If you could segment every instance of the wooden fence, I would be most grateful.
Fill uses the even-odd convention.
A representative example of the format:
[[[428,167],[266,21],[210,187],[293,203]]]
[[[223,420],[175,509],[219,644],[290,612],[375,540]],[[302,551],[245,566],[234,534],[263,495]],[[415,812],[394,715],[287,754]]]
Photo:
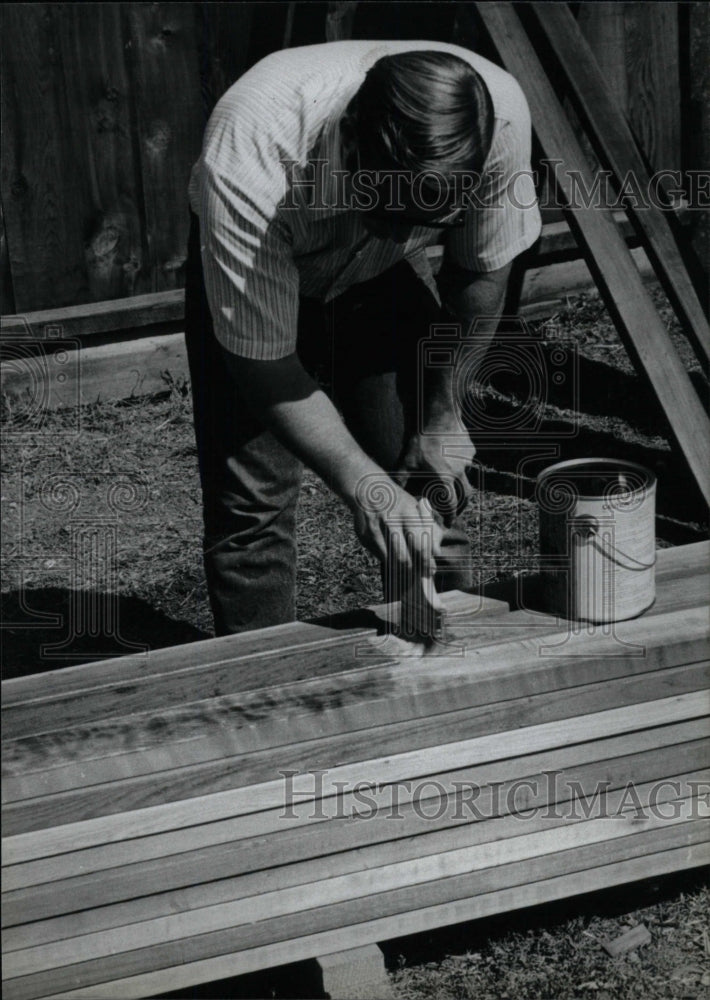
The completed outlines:
[[[0,244],[3,313],[18,313],[122,298],[182,288],[188,219],[186,189],[190,168],[197,156],[206,118],[215,100],[244,70],[273,49],[341,37],[428,37],[477,45],[467,21],[463,28],[462,12],[472,4],[292,3],[40,3],[2,6],[2,144]],[[641,3],[577,4],[579,22],[597,53],[618,103],[626,110],[647,157],[657,169],[701,165],[683,161],[685,144],[693,156],[701,157],[703,145],[689,140],[697,131],[700,102],[685,68],[693,54],[702,84],[702,46],[691,45],[691,28],[704,17],[701,4]]]

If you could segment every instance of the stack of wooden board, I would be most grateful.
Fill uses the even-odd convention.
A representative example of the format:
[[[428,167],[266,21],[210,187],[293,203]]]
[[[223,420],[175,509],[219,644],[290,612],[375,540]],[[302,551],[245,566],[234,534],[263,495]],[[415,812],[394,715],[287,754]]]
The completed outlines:
[[[370,627],[391,608],[365,614],[363,623],[295,624],[5,682],[3,717],[4,782],[3,995],[9,1000],[55,997],[135,998],[340,950],[705,863],[708,770],[707,615],[709,545],[700,544],[659,552],[656,605],[638,620],[571,631],[564,622],[487,599],[449,594],[448,645],[422,657]]]

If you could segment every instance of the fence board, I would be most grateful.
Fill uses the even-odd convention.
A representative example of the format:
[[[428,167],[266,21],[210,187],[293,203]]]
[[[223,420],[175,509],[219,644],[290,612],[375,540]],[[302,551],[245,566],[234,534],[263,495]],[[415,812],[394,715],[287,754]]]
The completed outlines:
[[[620,113],[626,113],[628,104],[628,89],[626,67],[626,41],[624,11],[624,4],[614,0],[597,0],[596,3],[580,3],[577,18],[580,29],[588,42]]]
[[[202,57],[200,66],[204,117],[205,122],[216,102],[248,67],[248,55],[254,11],[254,4],[244,3],[204,3],[197,5],[197,29],[199,33]]]
[[[190,170],[199,153],[203,121],[200,92],[194,10],[191,4],[167,3],[163,4],[126,4],[125,9],[130,46],[129,73],[136,111],[143,212],[146,226],[146,291],[162,291],[183,286],[189,224],[187,189]]]
[[[87,289],[80,263],[84,254],[78,207],[82,201],[77,172],[66,139],[69,130],[68,111],[65,101],[64,70],[60,57],[59,23],[67,14],[59,4],[5,5],[3,12],[3,53],[0,91],[3,134],[1,188],[16,309],[21,310],[51,305],[62,305],[85,300]]]
[[[666,2],[652,3],[633,2],[624,4],[628,99],[628,109],[631,126],[652,167],[657,170],[680,169],[680,102],[678,24],[678,4]]]
[[[589,125],[591,139],[621,186],[626,175],[634,174],[641,189],[648,189],[649,175],[634,145],[632,136],[611,92],[572,16],[564,4],[548,5],[534,2],[533,7],[544,32],[561,62],[576,99]],[[652,203],[637,207],[632,198],[628,209],[651,252],[657,273],[705,370],[710,366],[710,326],[689,277],[664,212]]]
[[[13,313],[15,309],[8,249],[5,226],[4,211],[0,197],[0,314]]]
[[[60,22],[61,55],[64,72],[64,92],[62,98],[66,104],[68,132],[64,140],[82,194],[70,211],[76,212],[82,235],[82,254],[76,264],[82,271],[86,285],[83,300],[96,301],[133,295],[140,290],[144,257],[141,234],[142,224],[136,156],[131,141],[131,94],[125,64],[121,3],[97,5],[71,4]]]

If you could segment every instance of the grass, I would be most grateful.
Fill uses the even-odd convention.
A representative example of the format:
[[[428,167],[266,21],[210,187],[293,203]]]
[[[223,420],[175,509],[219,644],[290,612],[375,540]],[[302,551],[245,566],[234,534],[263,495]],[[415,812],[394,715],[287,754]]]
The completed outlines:
[[[27,429],[19,414],[7,411],[2,452],[3,594],[3,658],[7,677],[128,651],[133,643],[156,647],[205,638],[212,629],[200,554],[201,511],[189,389],[175,380],[161,396],[132,401],[99,403],[83,408],[79,433],[68,415],[49,414],[41,428]],[[390,955],[396,996],[404,1000],[429,997],[492,1000],[638,997],[647,1000],[708,996],[708,941],[703,922],[709,895],[701,883],[679,879],[663,882],[664,899],[647,899],[649,889],[630,890],[612,914],[599,915],[609,896],[588,901],[588,910],[572,914],[560,908],[515,915],[419,938]],[[633,458],[658,470],[660,482],[657,534],[660,546],[699,540],[707,535],[691,485],[654,405],[644,393],[602,305],[594,294],[571,301],[566,310],[543,326],[551,350],[557,341],[573,345],[579,354],[581,390],[549,391],[538,428],[561,447],[561,457],[598,454]],[[536,435],[513,448],[481,447],[479,476],[466,521],[482,585],[535,567],[538,546],[534,475],[551,457],[530,458]],[[297,616],[308,618],[380,601],[379,568],[357,543],[346,507],[312,474],[306,471],[300,500]],[[77,636],[65,650],[58,615],[77,599],[114,612],[118,623],[109,636]],[[526,384],[515,377],[489,387],[481,402],[490,414],[525,413]],[[600,944],[638,921],[649,927],[653,941],[639,952],[611,960]],[[76,558],[87,526],[98,526],[105,541],[88,559]],[[701,377],[658,292],[658,300],[694,379]]]
[[[631,1000],[699,998],[710,996],[710,945],[707,928],[710,891],[696,878],[682,877],[632,892],[605,893],[572,903],[576,913],[572,916],[564,915],[571,905],[543,908],[490,921],[455,929],[456,948],[444,957],[422,962],[402,955],[399,969],[394,975],[397,1000],[469,1000]],[[643,947],[612,959],[602,945],[641,923],[650,931],[651,941]],[[418,947],[419,960],[427,942],[409,942],[409,951]],[[654,895],[664,898],[649,904]]]

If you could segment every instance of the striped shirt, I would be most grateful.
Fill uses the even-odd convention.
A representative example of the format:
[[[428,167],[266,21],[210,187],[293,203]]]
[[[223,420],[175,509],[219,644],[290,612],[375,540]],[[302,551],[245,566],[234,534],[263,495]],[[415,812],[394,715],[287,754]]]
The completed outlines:
[[[475,272],[493,271],[505,265],[539,238],[541,224],[530,167],[531,126],[527,104],[518,83],[505,71],[466,49],[444,43],[423,41],[342,41],[279,51],[266,57],[241,77],[218,102],[207,126],[201,155],[192,171],[189,190],[191,207],[199,218],[205,282],[217,338],[227,350],[249,359],[274,360],[295,352],[299,294],[328,302],[354,284],[366,281],[406,258],[421,275],[427,245],[445,244],[444,261]],[[384,56],[417,49],[447,51],[467,61],[482,77],[490,93],[494,111],[493,142],[473,204],[467,209],[464,227],[446,230],[413,225],[403,243],[368,232],[348,196],[349,177],[343,162],[339,124],[345,110],[372,65]]]

